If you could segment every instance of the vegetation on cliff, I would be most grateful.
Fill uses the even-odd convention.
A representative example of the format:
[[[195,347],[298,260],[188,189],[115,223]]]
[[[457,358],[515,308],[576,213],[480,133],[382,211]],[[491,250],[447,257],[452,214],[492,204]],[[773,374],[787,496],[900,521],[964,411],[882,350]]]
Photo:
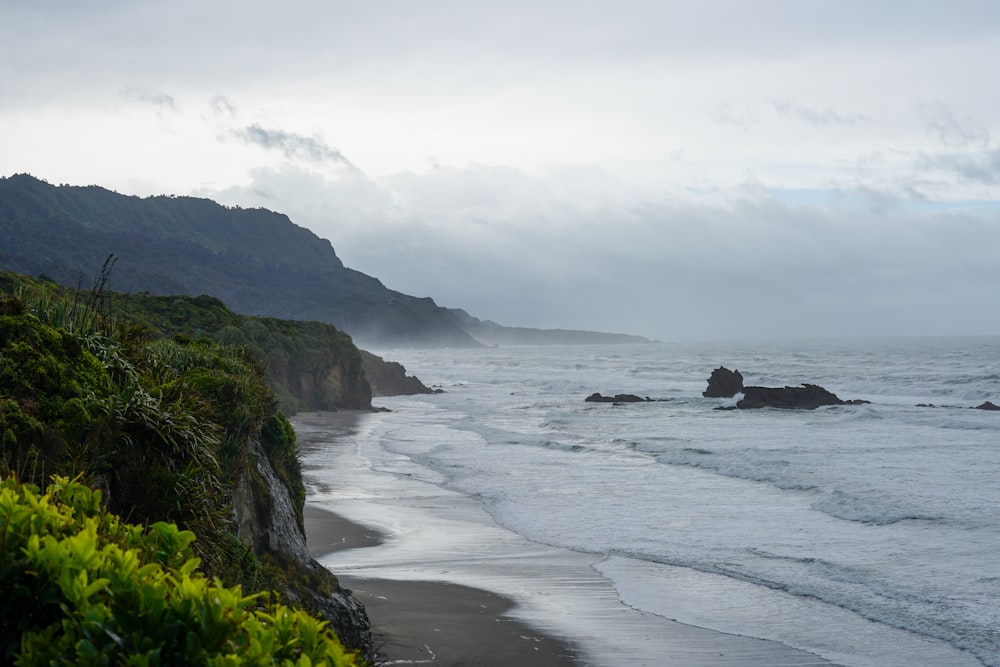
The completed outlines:
[[[162,336],[199,338],[208,337],[222,344],[243,347],[263,362],[268,380],[286,413],[308,410],[367,409],[371,407],[371,389],[363,371],[362,356],[350,337],[331,325],[315,321],[296,321],[237,315],[216,298],[204,295],[196,297],[138,294],[118,296],[123,316]]]
[[[291,497],[292,515],[283,521],[300,525],[304,494],[293,432],[252,353],[244,347],[222,345],[206,338],[150,339],[145,327],[113,318],[103,290],[96,290],[86,301],[55,297],[49,292],[0,296],[0,469],[13,473],[22,482],[42,488],[56,475],[77,479],[88,488],[101,491],[106,511],[145,527],[166,521],[199,537],[191,546],[207,577],[218,578],[220,587],[240,585],[251,593],[273,589],[289,600],[310,601],[314,591],[333,591],[337,581],[323,569],[270,552],[237,526],[231,507],[251,486],[257,503],[271,502],[273,482],[263,478],[258,451]],[[365,649],[366,618],[358,627],[346,627],[350,647]]]
[[[208,338],[222,344],[243,347],[262,364],[271,388],[278,396],[281,408],[287,415],[304,410],[367,409],[371,407],[372,390],[365,376],[362,354],[348,336],[331,325],[319,322],[301,322],[237,315],[216,298],[209,296],[159,296],[146,293],[126,294],[104,289],[101,307],[112,317],[126,322],[149,338],[168,339],[188,344]],[[84,304],[88,298],[87,294],[42,280],[0,271],[0,291],[20,291],[35,298]]]
[[[155,523],[147,527],[126,523],[103,507],[100,492],[58,476],[43,495],[36,487],[8,477],[0,483],[0,517],[3,527],[0,549],[0,576],[6,592],[0,601],[0,652],[4,662],[25,666],[59,664],[90,665],[326,665],[346,667],[359,664],[355,654],[347,652],[324,623],[302,611],[278,603],[267,593],[245,595],[239,586],[227,587],[197,570],[199,563],[190,546],[196,536],[169,523]]]

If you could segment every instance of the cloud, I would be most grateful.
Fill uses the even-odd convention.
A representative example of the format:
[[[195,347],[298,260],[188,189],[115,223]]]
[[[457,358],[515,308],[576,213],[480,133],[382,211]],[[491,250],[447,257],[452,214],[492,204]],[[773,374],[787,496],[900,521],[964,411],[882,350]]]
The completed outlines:
[[[975,151],[960,153],[924,154],[917,160],[921,168],[934,171],[943,171],[957,177],[961,182],[986,185],[993,185],[1000,184],[1000,148],[982,151]]]
[[[959,118],[948,105],[940,102],[918,102],[916,106],[918,115],[923,121],[927,134],[936,138],[944,145],[950,147],[975,147],[986,148],[990,142],[990,132],[984,124],[970,117]]]
[[[391,226],[400,218],[391,194],[379,186],[359,170],[338,170],[335,175],[310,169],[302,165],[288,163],[277,167],[255,167],[248,172],[249,184],[231,186],[220,190],[198,189],[195,195],[212,198],[224,203],[248,207],[261,206],[287,214],[298,224],[309,227],[325,238],[332,240],[354,238],[356,228],[372,224],[383,227]]]
[[[765,188],[743,188],[684,200],[651,190],[639,196],[596,167],[576,191],[564,181],[503,166],[448,167],[372,180],[358,174],[333,179],[291,165],[253,171],[251,183],[215,194],[226,203],[275,206],[332,243],[345,264],[380,278],[387,286],[507,324],[623,331],[661,338],[801,336],[952,333],[975,327],[1000,326],[1000,319],[968,306],[1000,283],[1000,231],[989,212],[924,209],[886,200],[886,193],[860,187],[847,198],[793,206]],[[255,192],[267,192],[272,200],[255,199]]]
[[[786,101],[774,101],[773,105],[775,109],[781,116],[817,126],[846,126],[855,125],[867,119],[863,114],[843,114],[829,107],[817,108],[805,106]]]
[[[214,113],[218,116],[234,116],[237,110],[236,106],[226,97],[220,94],[217,94],[211,98],[210,105]]]
[[[335,163],[356,169],[352,163],[337,149],[329,146],[320,138],[316,136],[310,137],[295,133],[274,129],[265,129],[257,123],[243,128],[232,130],[231,135],[249,144],[256,145],[269,150],[276,150],[282,152],[288,159],[299,159],[315,163]]]
[[[154,91],[141,87],[132,85],[124,88],[119,92],[122,96],[132,100],[151,105],[157,108],[173,112],[177,112],[177,105],[174,97],[163,92]]]
[[[745,130],[760,122],[749,109],[734,109],[731,104],[727,103],[718,106],[712,111],[711,116],[716,122],[723,124],[735,125]]]

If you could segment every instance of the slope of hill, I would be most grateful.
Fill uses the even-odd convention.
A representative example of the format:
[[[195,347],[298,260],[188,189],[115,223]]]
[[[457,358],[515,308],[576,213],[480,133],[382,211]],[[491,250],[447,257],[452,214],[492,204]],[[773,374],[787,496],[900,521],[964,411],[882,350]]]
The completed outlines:
[[[44,275],[66,286],[83,286],[111,253],[119,258],[113,287],[120,291],[217,296],[236,312],[292,320],[313,320],[332,324],[367,344],[383,346],[478,346],[448,311],[430,299],[414,297],[386,288],[379,280],[345,267],[329,242],[292,223],[286,216],[262,209],[227,208],[206,199],[162,196],[143,198],[121,195],[99,187],[55,186],[23,173],[0,180],[0,268],[28,275]]]
[[[291,320],[326,322],[335,325],[362,345],[378,347],[473,347],[481,345],[565,344],[649,342],[641,337],[585,331],[549,330],[509,327],[472,317],[463,310],[439,307],[431,298],[419,298],[389,289],[377,279],[344,266],[330,242],[295,224],[287,216],[264,209],[228,208],[209,200],[191,197],[158,196],[144,198],[122,195],[97,186],[55,186],[28,174],[0,178],[0,268],[26,275],[43,276],[68,287],[84,287],[109,255],[118,257],[113,288],[126,293],[214,295],[237,313]]]

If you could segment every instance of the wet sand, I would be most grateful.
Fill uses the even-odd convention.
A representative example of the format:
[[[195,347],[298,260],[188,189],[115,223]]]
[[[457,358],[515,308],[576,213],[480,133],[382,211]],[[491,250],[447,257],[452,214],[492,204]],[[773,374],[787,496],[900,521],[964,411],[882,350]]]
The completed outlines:
[[[340,576],[340,580],[365,606],[372,624],[379,664],[423,664],[427,665],[495,667],[518,665],[529,667],[556,667],[577,665],[574,651],[570,644],[545,635],[504,615],[514,605],[510,600],[487,591],[448,583],[355,578]],[[310,550],[315,557],[345,549],[371,547],[383,543],[380,535],[328,511],[307,504],[305,511],[305,522]]]

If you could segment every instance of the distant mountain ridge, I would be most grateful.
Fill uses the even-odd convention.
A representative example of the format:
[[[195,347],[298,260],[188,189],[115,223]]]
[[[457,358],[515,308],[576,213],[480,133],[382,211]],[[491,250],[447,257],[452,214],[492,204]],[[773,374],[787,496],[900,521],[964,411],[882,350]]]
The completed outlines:
[[[636,343],[651,343],[649,339],[634,335],[578,330],[556,329],[540,329],[504,326],[492,321],[475,318],[462,309],[448,309],[462,324],[464,329],[477,340],[487,345],[500,346],[533,345],[623,344]]]
[[[228,208],[210,200],[192,197],[158,196],[143,198],[119,194],[98,186],[55,186],[26,173],[0,179],[0,269],[46,277],[66,286],[86,286],[110,254],[118,258],[111,285],[116,291],[216,296],[236,313],[293,320],[311,320],[330,323],[352,336],[359,345],[381,347],[471,347],[483,344],[527,344],[547,336],[534,330],[511,329],[439,306],[430,298],[418,298],[388,288],[377,279],[344,266],[330,242],[293,223],[287,216],[264,209]]]

